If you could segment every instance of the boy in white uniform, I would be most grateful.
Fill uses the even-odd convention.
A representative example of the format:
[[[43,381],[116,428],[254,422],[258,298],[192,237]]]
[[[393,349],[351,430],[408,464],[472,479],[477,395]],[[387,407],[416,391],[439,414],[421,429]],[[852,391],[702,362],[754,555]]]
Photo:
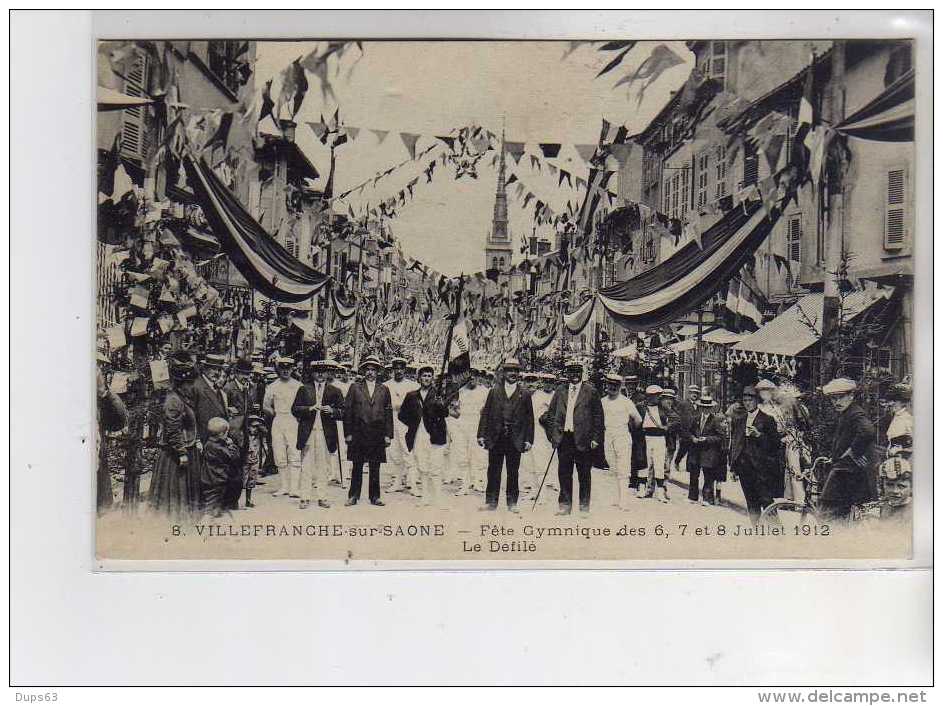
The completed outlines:
[[[476,376],[482,373],[474,370],[469,380],[459,392],[459,399],[461,403],[461,413],[460,422],[457,418],[453,424],[461,424],[468,435],[474,438],[476,434],[479,417],[487,397],[488,389],[484,385],[480,384]],[[478,446],[476,440],[468,455],[468,482],[463,484],[463,488],[466,493],[470,490],[484,491],[488,456],[487,451]],[[457,475],[462,479],[466,477],[463,471]],[[450,428],[453,423],[450,418]]]
[[[612,505],[624,510],[628,510],[629,493],[628,482],[631,468],[632,450],[632,441],[629,428],[636,428],[642,425],[642,418],[633,402],[621,394],[622,376],[611,373],[605,376],[608,394],[601,400],[604,416],[605,435],[604,440],[605,455],[610,469],[615,475],[618,487],[617,499]]]
[[[541,386],[532,393],[532,401],[535,424],[534,444],[529,454],[523,457],[522,462],[528,464],[534,479],[534,491],[538,489],[547,469],[553,449],[547,437],[545,428],[540,422],[541,418],[549,409],[556,386],[556,377],[550,373],[535,373]],[[551,487],[551,474],[547,474],[546,486]]]
[[[667,431],[667,420],[662,420],[662,411],[658,404],[664,389],[657,385],[649,385],[646,389],[646,403],[642,424],[642,428],[646,444],[647,470],[647,481],[645,491],[641,493],[642,497],[650,497],[655,496],[658,500],[667,503],[668,499],[665,487],[665,480],[667,457],[666,435]]]
[[[385,383],[390,392],[393,411],[394,436],[393,441],[387,451],[391,482],[387,492],[399,492],[411,488],[415,496],[417,488],[415,464],[413,455],[407,447],[405,439],[406,427],[398,418],[403,401],[408,393],[419,388],[419,384],[406,378],[406,371],[407,361],[400,357],[396,357],[391,361],[393,377]]]
[[[280,479],[280,489],[272,493],[273,496],[286,495],[296,498],[300,497],[300,473],[301,453],[297,448],[298,423],[291,410],[298,390],[303,384],[291,375],[295,363],[292,358],[281,357],[276,360],[277,379],[266,388],[263,403],[263,409],[272,419],[272,451]]]
[[[472,486],[472,470],[473,456],[479,448],[474,435],[468,425],[468,420],[462,417],[462,404],[459,397],[453,397],[448,404],[449,416],[447,420],[448,435],[449,439],[447,449],[447,463],[451,477],[458,481],[457,495],[467,496]]]

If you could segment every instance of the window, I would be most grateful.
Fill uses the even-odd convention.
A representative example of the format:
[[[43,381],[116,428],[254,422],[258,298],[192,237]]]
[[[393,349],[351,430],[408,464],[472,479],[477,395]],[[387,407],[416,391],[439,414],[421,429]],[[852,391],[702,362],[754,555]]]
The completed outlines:
[[[697,157],[697,199],[696,204],[698,209],[704,209],[708,201],[708,186],[709,164],[709,155],[705,152]]]
[[[293,257],[298,258],[298,248],[297,241],[293,233],[286,236],[285,248],[289,254]]]
[[[716,151],[715,178],[715,192],[714,197],[718,200],[727,195],[726,172],[727,172],[726,153],[726,146],[717,146]]]
[[[678,204],[680,189],[680,173],[676,172],[670,181],[672,182],[671,189],[671,206],[669,214],[671,218],[677,218],[679,202]]]
[[[691,176],[688,169],[686,167],[681,173],[681,188],[679,218],[685,221],[690,201],[690,195],[691,189],[690,180]]]
[[[245,82],[251,72],[245,59],[249,47],[246,41],[209,41],[207,49],[209,68],[233,94],[238,94],[239,89]]]
[[[727,51],[726,42],[722,41],[712,41],[709,77],[719,82],[721,86],[725,86],[725,81],[727,65]]]
[[[498,267],[498,262],[497,257],[493,257],[492,260],[492,264],[491,269],[497,269]]]
[[[887,171],[886,186],[885,228],[884,249],[893,250],[902,249],[907,238],[906,213],[907,189],[907,171],[903,167]]]
[[[122,114],[121,154],[125,158],[139,161],[144,160],[147,153],[146,106],[123,109]],[[125,77],[124,92],[128,95],[136,97],[147,97],[148,69],[147,56],[140,51],[136,51],[135,58]]]
[[[664,214],[670,214],[670,206],[671,190],[670,179],[665,179],[663,193],[663,201],[664,201],[662,210]]]
[[[499,260],[499,269],[503,271],[505,267],[505,259],[502,255]]]
[[[801,218],[801,214],[795,214],[789,217],[787,225],[787,258],[793,261],[801,262],[801,239],[802,235]]]

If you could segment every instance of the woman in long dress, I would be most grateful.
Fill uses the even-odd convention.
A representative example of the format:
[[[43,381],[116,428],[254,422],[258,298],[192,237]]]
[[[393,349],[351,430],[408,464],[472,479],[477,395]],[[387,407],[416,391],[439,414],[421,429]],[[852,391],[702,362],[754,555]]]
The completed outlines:
[[[150,489],[149,504],[154,510],[180,520],[198,512],[198,494],[200,466],[200,451],[197,445],[197,431],[196,420],[186,387],[195,375],[195,366],[187,354],[176,354],[170,362],[171,389],[166,392],[162,405],[163,422],[159,456],[156,463]]]

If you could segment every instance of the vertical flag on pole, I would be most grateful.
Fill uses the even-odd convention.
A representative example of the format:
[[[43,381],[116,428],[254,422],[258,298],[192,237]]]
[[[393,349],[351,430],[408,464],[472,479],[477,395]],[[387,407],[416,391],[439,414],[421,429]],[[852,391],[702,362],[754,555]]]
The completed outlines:
[[[462,297],[464,285],[464,274],[460,275],[453,311],[450,317],[450,325],[446,342],[443,365],[443,375],[440,382],[440,392],[448,397],[456,393],[467,381],[470,370],[470,341],[464,317],[462,311]]]

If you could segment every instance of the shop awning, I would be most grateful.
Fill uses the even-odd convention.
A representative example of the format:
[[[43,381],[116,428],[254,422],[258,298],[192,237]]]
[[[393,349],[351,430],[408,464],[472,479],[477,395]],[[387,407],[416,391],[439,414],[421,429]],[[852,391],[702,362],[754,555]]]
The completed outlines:
[[[838,132],[857,138],[885,142],[908,142],[914,140],[914,72],[911,70],[885,89],[879,96],[849,117],[835,128]]]
[[[152,104],[156,102],[153,98],[137,97],[128,95],[107,87],[97,86],[97,111],[102,112],[115,111],[138,107]]]
[[[736,343],[742,340],[750,334],[744,333],[733,332],[723,328],[719,328],[703,335],[703,341],[710,343],[724,345]]]
[[[296,302],[308,299],[320,291],[331,280],[327,276],[309,267],[288,253],[242,206],[238,200],[220,181],[203,159],[196,161],[188,155],[183,159],[189,182],[209,224],[220,240],[223,250],[251,286],[267,297],[282,302]]]
[[[598,297],[609,315],[625,328],[632,330],[646,330],[667,324],[694,310],[723,287],[753,255],[778,220],[781,211],[774,208],[768,216],[759,200],[750,200],[727,212],[717,223],[702,234],[700,243],[688,242],[664,262],[630,279],[599,290]]]
[[[796,356],[819,341],[823,318],[824,294],[814,293],[801,298],[797,303],[734,346],[732,351],[746,351],[773,355]],[[844,301],[844,316],[846,321],[850,321],[863,313],[878,302],[884,301],[892,294],[892,289],[878,289],[852,292]]]
[[[693,350],[696,346],[696,338],[690,338],[673,343],[668,346],[668,349],[674,353],[680,353],[689,350]]]
[[[634,343],[615,350],[610,354],[614,357],[623,358],[630,360],[635,360],[638,356],[638,350],[637,345]]]

